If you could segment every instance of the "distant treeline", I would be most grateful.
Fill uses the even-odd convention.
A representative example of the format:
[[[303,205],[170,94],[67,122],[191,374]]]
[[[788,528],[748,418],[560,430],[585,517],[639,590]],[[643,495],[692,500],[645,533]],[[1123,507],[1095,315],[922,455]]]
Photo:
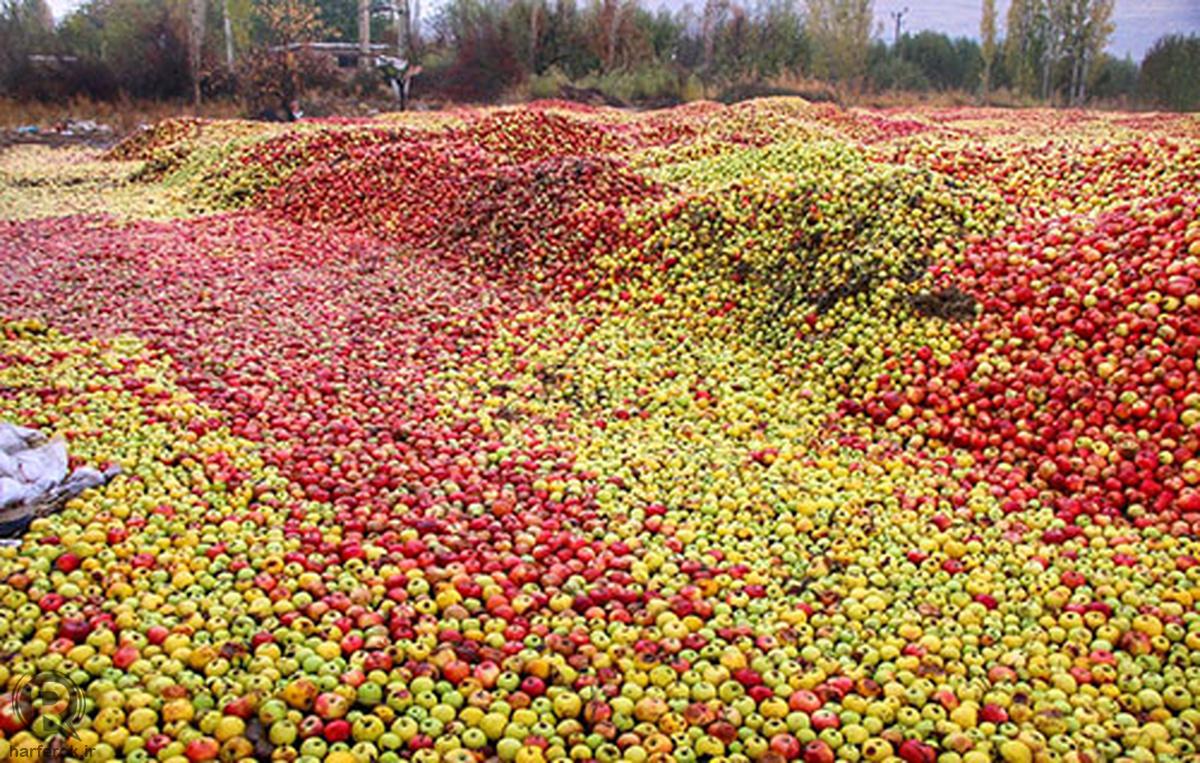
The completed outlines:
[[[55,25],[44,0],[0,0],[0,93],[23,98],[94,97],[177,98],[192,95],[194,83],[208,96],[288,96],[313,88],[353,89],[359,96],[379,86],[372,69],[339,78],[331,63],[313,54],[279,52],[287,43],[358,39],[360,13],[371,18],[372,42],[392,45],[400,55],[424,67],[415,84],[417,96],[485,101],[518,92],[540,97],[581,92],[613,102],[648,104],[773,91],[802,82],[801,94],[944,91],[1011,102],[1075,105],[1098,102],[1187,110],[1200,110],[1200,36],[1165,35],[1140,62],[1103,53],[1112,32],[1112,0],[1013,0],[1002,25],[996,17],[994,0],[982,0],[978,40],[926,31],[898,35],[875,25],[872,0],[711,0],[676,11],[651,11],[634,0],[453,0],[423,20],[416,0],[342,0],[90,0]]]

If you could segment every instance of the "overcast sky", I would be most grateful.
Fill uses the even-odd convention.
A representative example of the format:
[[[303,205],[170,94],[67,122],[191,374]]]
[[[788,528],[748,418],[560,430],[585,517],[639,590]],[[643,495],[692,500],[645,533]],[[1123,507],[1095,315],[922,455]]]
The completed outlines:
[[[1109,52],[1119,57],[1130,53],[1138,62],[1157,38],[1168,33],[1200,33],[1200,0],[1116,0],[1114,14],[1115,31],[1109,46]],[[904,28],[909,30],[932,29],[956,36],[978,37],[982,0],[875,0],[876,17],[885,22],[887,40],[894,34],[891,12],[909,9],[903,20]],[[997,0],[998,25],[1002,33],[1009,0]]]
[[[1200,33],[1200,0],[1116,0],[1114,18],[1116,30],[1109,47],[1110,52],[1118,56],[1129,54],[1138,62],[1155,39],[1166,33]],[[956,36],[978,36],[981,0],[875,0],[876,17],[885,29],[885,38],[890,39],[894,29],[891,13],[908,8],[909,12],[903,17],[904,29],[912,31],[930,29]],[[47,0],[58,18],[79,4],[81,0]],[[686,0],[643,0],[648,6],[665,5],[674,8],[682,7]],[[997,0],[999,21],[1002,29],[1008,0]],[[439,0],[425,0],[425,8],[436,7]],[[690,0],[694,8],[702,8],[704,0]]]

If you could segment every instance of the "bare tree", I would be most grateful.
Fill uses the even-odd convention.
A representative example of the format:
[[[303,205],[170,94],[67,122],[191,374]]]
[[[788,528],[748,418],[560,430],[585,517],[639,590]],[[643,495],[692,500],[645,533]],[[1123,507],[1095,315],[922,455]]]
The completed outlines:
[[[717,38],[731,7],[728,0],[707,0],[704,9],[702,18],[703,68],[706,74],[710,74],[713,67],[716,42]]]

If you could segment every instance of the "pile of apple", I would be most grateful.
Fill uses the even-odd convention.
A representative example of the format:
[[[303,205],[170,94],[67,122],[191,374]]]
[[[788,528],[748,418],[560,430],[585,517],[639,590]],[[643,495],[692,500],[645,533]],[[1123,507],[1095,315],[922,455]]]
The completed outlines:
[[[1200,450],[1200,292],[1200,203],[1195,195],[1173,194],[1118,208],[1094,218],[1066,218],[1018,227],[997,238],[970,247],[959,265],[945,268],[944,277],[978,295],[982,308],[980,319],[961,330],[962,345],[942,364],[931,363],[928,347],[907,356],[863,409],[873,420],[904,437],[940,439],[982,455],[1007,511],[1020,511],[1028,501],[1049,501],[1069,523],[1081,514],[1123,516],[1140,526],[1156,523],[1184,533],[1200,531]]]
[[[272,125],[182,120],[147,129],[105,156],[79,154],[74,172],[38,172],[21,153],[0,157],[0,198],[17,202],[0,228],[0,417],[63,435],[81,462],[122,466],[122,477],[77,498],[0,553],[0,759],[31,757],[54,732],[51,697],[33,697],[38,713],[16,712],[27,677],[49,670],[68,677],[86,696],[68,754],[86,760],[200,761],[786,761],[1191,760],[1200,740],[1200,198],[1193,193],[1200,137],[1186,118],[966,109],[885,113],[775,99],[635,114],[548,101],[526,107]],[[47,193],[79,186],[96,196],[86,215],[48,206]]]

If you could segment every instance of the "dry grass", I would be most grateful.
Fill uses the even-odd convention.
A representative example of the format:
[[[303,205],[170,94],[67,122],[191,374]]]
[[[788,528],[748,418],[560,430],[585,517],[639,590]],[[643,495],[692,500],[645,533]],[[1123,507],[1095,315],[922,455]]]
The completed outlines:
[[[0,128],[11,128],[31,124],[46,128],[69,119],[90,120],[111,126],[117,135],[128,133],[140,125],[182,115],[196,115],[197,111],[190,104],[179,102],[134,101],[125,99],[109,102],[75,99],[67,102],[51,103],[18,101],[0,97]],[[222,118],[238,116],[239,104],[227,101],[204,103],[198,112],[201,117]]]

